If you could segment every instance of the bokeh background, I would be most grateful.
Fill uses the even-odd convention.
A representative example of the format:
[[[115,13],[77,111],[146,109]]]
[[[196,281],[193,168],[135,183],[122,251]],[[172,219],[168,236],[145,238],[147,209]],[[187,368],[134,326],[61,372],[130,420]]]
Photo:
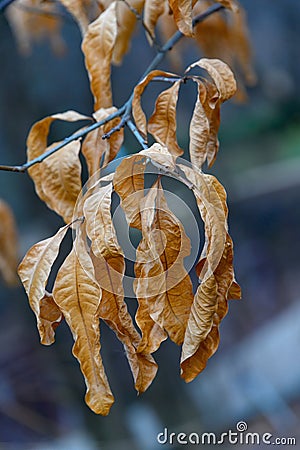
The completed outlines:
[[[229,314],[221,325],[221,342],[218,352],[209,362],[207,369],[188,386],[179,377],[179,349],[167,341],[155,355],[160,367],[157,378],[145,394],[137,398],[122,347],[108,328],[102,326],[103,358],[116,401],[109,416],[105,418],[94,415],[83,402],[85,388],[78,364],[71,355],[72,339],[69,331],[63,323],[57,331],[56,343],[50,347],[40,346],[34,318],[22,288],[8,289],[2,282],[0,286],[0,449],[49,450],[150,450],[160,448],[155,436],[166,428],[171,432],[220,432],[235,429],[238,421],[247,421],[249,431],[262,433],[269,432],[275,437],[296,437],[300,447],[300,257],[300,126],[300,80],[299,35],[300,3],[296,0],[240,0],[247,13],[257,79],[256,86],[248,89],[248,101],[242,104],[231,102],[223,107],[220,136],[221,148],[216,164],[210,172],[216,174],[228,191],[230,231],[235,243],[235,264],[237,278],[243,289],[243,300],[230,302]],[[71,108],[89,115],[92,110],[92,99],[80,49],[80,33],[71,19],[66,20],[63,28],[66,50],[62,57],[54,56],[47,42],[37,44],[28,57],[21,57],[5,16],[1,14],[0,22],[0,162],[4,164],[19,164],[25,161],[25,141],[30,126],[44,116]],[[20,238],[20,259],[32,244],[53,234],[61,224],[61,220],[38,199],[28,175],[1,172],[0,177],[0,196],[12,206],[16,217]],[[126,56],[123,66],[113,69],[113,82],[116,105],[121,105],[128,96],[132,87],[154,55],[140,30],[136,32],[131,53]],[[189,116],[194,96],[192,89],[180,98],[180,124]],[[188,44],[184,52],[184,59],[188,64],[201,56],[200,50]],[[135,152],[138,146],[129,135],[123,153]],[[187,136],[183,125],[178,129],[181,146],[187,146]],[[222,444],[223,449],[243,448],[242,444]],[[181,448],[180,446],[164,444],[164,448]],[[167,60],[161,67],[169,68]]]

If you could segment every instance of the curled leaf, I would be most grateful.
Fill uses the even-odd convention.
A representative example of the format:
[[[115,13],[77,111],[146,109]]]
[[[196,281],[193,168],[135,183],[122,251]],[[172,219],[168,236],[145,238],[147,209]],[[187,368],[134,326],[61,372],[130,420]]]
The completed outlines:
[[[54,329],[52,328],[51,320],[46,319],[48,323],[45,325],[45,303],[46,287],[52,266],[57,257],[61,243],[70,225],[66,225],[60,229],[54,236],[39,242],[29,249],[18,268],[18,273],[28,297],[30,306],[36,316],[38,330],[41,338],[41,342],[49,346],[54,340]],[[55,305],[52,305],[52,310],[55,309]],[[60,318],[58,317],[53,321],[55,322]],[[46,315],[48,318],[48,311]]]
[[[148,130],[161,145],[165,145],[172,154],[179,156],[183,154],[183,150],[178,145],[176,137],[176,131],[177,127],[176,120],[176,108],[178,97],[178,93],[181,81],[176,81],[173,86],[161,93],[156,100],[155,110],[148,122]]]
[[[125,303],[122,282],[125,270],[125,265],[123,253],[119,245],[113,224],[110,211],[112,190],[112,185],[111,183],[106,186],[101,187],[86,200],[84,206],[84,212],[86,219],[86,226],[88,235],[92,243],[91,245],[93,262],[95,269],[96,278],[102,290],[102,297],[98,311],[98,316],[108,324],[115,332],[118,337],[125,347],[126,353],[135,382],[135,387],[138,392],[144,392],[152,382],[157,370],[157,365],[149,353],[138,353],[139,344],[141,339],[134,325]]]
[[[209,74],[213,80],[218,90],[221,102],[227,100],[235,94],[236,90],[236,82],[233,73],[227,64],[222,61],[218,59],[214,59],[202,58],[189,66],[186,70],[186,73],[196,66],[197,66],[206,70]]]
[[[53,296],[56,303],[63,314],[67,323],[71,330],[74,339],[73,354],[79,361],[81,370],[84,376],[87,388],[85,399],[89,407],[97,414],[107,415],[114,400],[105,373],[100,354],[100,337],[99,320],[97,313],[101,299],[101,291],[94,277],[94,268],[90,257],[86,249],[82,236],[78,233],[75,240],[73,248],[61,267],[58,272],[53,291]]]
[[[195,1],[189,0],[169,0],[169,5],[173,13],[175,21],[179,30],[186,36],[192,36],[193,32],[192,21],[192,11]]]
[[[63,319],[62,313],[57,305],[53,299],[53,295],[45,291],[44,297],[40,300],[39,304],[40,308],[39,315],[39,330],[41,338],[41,343],[45,345],[51,345],[55,340],[55,331]]]
[[[17,284],[17,266],[18,252],[17,233],[15,220],[11,208],[2,200],[0,200],[0,273],[6,283],[11,286]]]
[[[168,11],[168,4],[167,0],[145,0],[144,13],[144,22],[147,28],[147,29],[151,36],[151,38],[148,37],[149,42],[151,43],[152,39],[155,35],[155,27],[159,18]]]

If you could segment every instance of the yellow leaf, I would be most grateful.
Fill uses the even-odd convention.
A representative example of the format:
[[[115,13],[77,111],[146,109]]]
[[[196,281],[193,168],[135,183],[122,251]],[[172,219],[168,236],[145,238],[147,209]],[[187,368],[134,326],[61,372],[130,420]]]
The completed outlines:
[[[60,229],[54,236],[39,242],[29,249],[18,268],[18,273],[28,297],[30,306],[36,316],[37,321],[37,325],[40,335],[42,343],[49,345],[54,341],[54,333],[48,327],[45,329],[44,319],[41,315],[43,308],[46,287],[52,266],[57,257],[61,243],[70,225],[66,225]]]
[[[91,240],[92,256],[95,269],[96,278],[102,290],[102,297],[98,312],[99,317],[107,323],[115,332],[119,339],[125,346],[126,353],[135,382],[135,387],[138,392],[144,392],[152,382],[157,370],[157,365],[151,356],[146,353],[138,353],[139,344],[141,340],[140,336],[135,328],[125,302],[122,281],[125,270],[125,265],[123,253],[118,243],[110,212],[112,188],[111,183],[106,186],[100,187],[97,191],[87,198],[84,204],[84,212],[86,220],[86,227],[89,238]]]
[[[2,200],[0,200],[0,272],[5,282],[9,285],[15,285],[17,282],[17,266],[18,252],[17,233],[15,221],[13,214],[9,206]]]
[[[110,79],[111,73],[111,64],[113,52],[117,36],[117,27],[116,2],[114,2],[103,12],[102,12],[96,20],[90,24],[83,40],[82,45],[82,50],[84,54],[86,67],[89,74],[92,92],[94,96],[95,110],[112,106],[112,102],[111,83]]]
[[[55,331],[58,326],[61,322],[63,318],[62,314],[55,302],[52,295],[46,291],[44,297],[40,300],[39,305],[40,309],[39,314],[39,331],[41,338],[41,343],[45,345],[51,345],[55,340]]]
[[[177,145],[176,131],[177,127],[176,120],[176,108],[178,97],[178,93],[181,81],[176,81],[172,87],[162,92],[157,98],[154,112],[149,120],[148,126],[148,130],[159,143],[166,146],[173,155],[179,156],[183,154],[183,150]]]
[[[64,316],[66,321],[72,332],[74,340],[73,353],[80,363],[80,367],[85,379],[87,390],[85,398],[87,405],[97,414],[107,415],[114,400],[105,373],[100,354],[100,337],[99,320],[97,313],[101,299],[101,291],[94,277],[94,271],[91,259],[87,251],[82,237],[79,232],[76,237],[73,248],[61,267],[58,272],[53,291],[54,299]]]
[[[173,77],[177,75],[159,70],[154,70],[149,73],[134,89],[134,94],[132,104],[132,111],[135,122],[138,129],[140,133],[145,140],[147,137],[147,124],[146,117],[141,106],[141,97],[145,89],[149,83],[154,77],[160,76],[169,77]]]
[[[197,66],[206,70],[209,74],[213,80],[218,90],[221,102],[227,100],[235,94],[236,90],[236,82],[233,73],[227,64],[222,61],[218,59],[214,59],[202,58],[189,66],[186,70],[186,73],[193,68]]]

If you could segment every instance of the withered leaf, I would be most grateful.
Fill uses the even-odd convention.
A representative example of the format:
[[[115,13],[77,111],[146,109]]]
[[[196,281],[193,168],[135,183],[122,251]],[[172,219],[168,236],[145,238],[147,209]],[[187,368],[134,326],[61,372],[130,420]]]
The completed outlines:
[[[74,339],[73,354],[79,361],[81,370],[84,376],[87,388],[85,399],[88,406],[97,414],[107,415],[114,401],[105,373],[100,354],[100,337],[99,320],[97,313],[101,299],[101,291],[94,277],[94,268],[90,257],[86,249],[84,240],[79,231],[76,237],[73,248],[61,267],[58,272],[53,291],[53,296],[56,303],[63,314],[67,323],[71,330]]]
[[[156,100],[155,110],[148,122],[148,130],[159,143],[166,146],[171,154],[178,156],[183,155],[183,150],[178,145],[176,135],[177,124],[176,121],[176,108],[178,97],[178,93],[181,81],[176,81],[173,86],[161,93]]]
[[[137,278],[135,285],[137,296],[143,303],[147,302],[150,316],[161,328],[166,330],[173,341],[180,345],[183,341],[186,326],[193,300],[192,284],[183,264],[183,259],[190,254],[190,243],[181,224],[168,206],[161,188],[157,189],[156,184],[152,189],[156,194],[156,198],[150,189],[149,198],[156,203],[148,205],[147,196],[142,214],[146,217],[142,222],[146,222],[142,228],[143,238],[138,248],[136,268]]]
[[[126,5],[123,1],[117,3],[117,14],[118,32],[116,42],[114,47],[113,56],[113,62],[116,64],[120,64],[124,55],[128,51],[131,39],[137,20],[135,12],[138,14],[141,14],[144,4],[144,0],[128,0]]]
[[[120,122],[120,118],[118,117],[91,132],[84,138],[81,151],[85,158],[90,176],[94,175],[100,168],[100,163],[104,154],[103,166],[107,165],[118,153],[122,145],[124,137],[124,130],[117,131],[108,139],[102,139],[102,136],[112,128],[116,126]],[[109,108],[101,108],[92,115],[96,119],[97,123],[106,118],[117,110],[114,106]]]
[[[82,36],[84,36],[89,24],[89,20],[87,12],[86,7],[87,2],[83,0],[60,0],[60,1],[76,20],[80,28]]]
[[[174,18],[179,30],[186,36],[192,36],[193,32],[192,21],[192,11],[195,1],[189,0],[169,0],[169,4],[174,16]]]
[[[18,243],[16,225],[13,213],[11,209],[6,202],[0,199],[0,273],[4,280],[7,284],[12,286],[17,283],[17,271],[18,249]]]
[[[155,37],[155,27],[159,18],[168,11],[168,4],[167,0],[145,0],[144,13],[144,22],[147,28],[147,29],[150,33],[151,37]],[[148,39],[151,44],[152,40],[148,38]]]
[[[47,149],[47,141],[51,123],[55,120],[60,120],[72,122],[83,120],[90,120],[90,118],[75,111],[68,111],[52,115],[37,122],[32,126],[27,139],[27,160],[30,161],[42,155]],[[44,170],[47,159],[42,162],[34,165],[28,169],[29,175],[33,179],[36,191],[39,197],[44,201],[50,203],[49,207],[54,209],[59,214],[63,213],[60,209],[58,212],[47,194],[48,184],[44,174]],[[79,191],[81,188],[81,181],[78,177],[79,165],[78,157],[74,157],[74,152],[76,153],[78,145],[75,143],[70,146],[73,150],[73,169],[76,180],[72,181],[70,180],[72,186],[78,182]],[[60,176],[58,173],[54,173],[49,181],[51,185],[53,175],[57,182]],[[63,148],[60,154],[63,159],[65,159],[65,153]],[[64,165],[68,166],[68,162],[66,160]],[[55,158],[51,161],[56,162]],[[53,165],[57,167],[57,163]],[[73,191],[74,187],[70,189]],[[69,219],[69,214],[67,218]]]
[[[60,150],[49,157],[43,162],[43,175],[41,180],[42,190],[44,195],[42,199],[44,200],[47,206],[63,217],[64,221],[68,223],[72,221],[73,213],[77,198],[81,190],[81,165],[79,159],[79,153],[81,144],[79,140],[75,141],[72,141]]]
[[[55,340],[55,331],[63,319],[63,316],[59,308],[53,299],[53,295],[45,290],[45,294],[43,298],[39,302],[40,309],[39,314],[39,331],[41,339],[41,343],[45,345],[51,345]]]
[[[24,257],[18,269],[18,273],[27,294],[30,306],[36,316],[38,329],[40,334],[41,342],[47,345],[51,344],[54,340],[54,330],[49,329],[49,323],[46,330],[43,317],[41,317],[41,302],[45,303],[44,299],[45,295],[46,287],[52,266],[57,257],[61,243],[70,225],[66,225],[58,230],[58,232],[53,236],[39,242],[30,248]]]
[[[98,310],[98,316],[110,326],[124,345],[126,353],[135,382],[135,387],[138,392],[144,392],[152,382],[157,370],[157,366],[150,354],[137,352],[141,338],[134,325],[125,303],[122,282],[125,270],[125,264],[122,250],[119,245],[114,227],[112,221],[110,209],[111,203],[112,185],[111,183],[106,186],[101,187],[86,200],[84,206],[84,211],[86,219],[86,229],[91,242],[92,255],[96,278],[102,290],[102,298]]]
[[[89,74],[92,92],[94,96],[95,110],[112,106],[112,99],[110,75],[111,75],[111,64],[113,52],[117,36],[117,23],[116,6],[117,2],[113,2],[104,12],[102,12],[96,20],[90,24],[83,40],[82,45],[82,50],[84,54],[86,67]]]
[[[192,64],[187,68],[185,72],[189,72],[193,67],[197,66],[206,70],[209,74],[213,80],[218,90],[221,102],[227,100],[235,94],[236,90],[236,83],[233,72],[231,70],[228,65],[219,59],[215,59],[201,58],[201,59]]]

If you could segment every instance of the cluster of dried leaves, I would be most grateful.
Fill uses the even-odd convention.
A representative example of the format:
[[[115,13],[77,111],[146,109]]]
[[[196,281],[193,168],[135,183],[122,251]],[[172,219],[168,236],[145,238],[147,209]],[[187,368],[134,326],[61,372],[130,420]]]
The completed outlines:
[[[131,128],[140,141],[146,143],[149,133],[155,141],[153,145],[123,160],[114,172],[103,177],[100,170],[117,156],[124,139],[123,127],[118,127],[124,110],[113,107],[111,81],[111,64],[120,62],[129,45],[137,20],[142,20],[149,39],[157,45],[155,32],[158,21],[167,33],[169,18],[184,35],[195,37],[208,52],[213,52],[212,41],[221,48],[221,40],[231,48],[227,59],[237,58],[248,75],[249,50],[242,19],[232,19],[233,27],[226,22],[226,16],[218,16],[218,25],[211,29],[209,39],[199,27],[193,31],[193,17],[202,7],[214,2],[189,0],[130,0],[126,1],[60,0],[79,24],[82,34],[82,49],[94,99],[94,113],[91,117],[72,111],[52,115],[35,123],[30,130],[27,141],[28,162],[34,160],[58,145],[47,141],[53,121],[91,121],[100,124],[83,138],[71,139],[57,151],[30,167],[28,171],[34,182],[37,194],[48,206],[62,217],[66,224],[55,235],[36,244],[28,251],[19,267],[18,272],[27,293],[30,305],[36,316],[41,342],[48,346],[55,341],[55,330],[62,320],[66,321],[74,337],[73,355],[78,359],[87,386],[86,403],[94,412],[107,415],[114,400],[105,372],[100,353],[100,321],[106,322],[123,344],[138,393],[145,391],[154,379],[158,367],[152,355],[167,337],[182,347],[181,362],[181,376],[187,382],[191,381],[205,368],[207,361],[217,349],[219,341],[219,325],[226,313],[228,298],[240,298],[240,289],[235,280],[233,266],[233,244],[228,232],[226,194],[224,189],[216,178],[202,172],[202,164],[213,165],[219,149],[218,134],[221,104],[236,93],[236,79],[225,62],[215,58],[203,58],[188,67],[182,76],[159,70],[150,71],[135,88],[129,106]],[[184,265],[184,259],[190,254],[191,244],[181,223],[168,206],[161,179],[164,175],[174,177],[186,185],[194,194],[205,229],[205,243],[196,266],[198,284],[194,293],[190,276]],[[59,3],[36,0],[17,0],[9,8],[8,15],[26,51],[33,38],[45,33],[57,40],[59,23]],[[126,261],[112,218],[112,197],[118,197],[129,226],[140,230],[142,237],[136,250],[134,290],[138,305],[134,320],[129,313],[125,299],[123,281],[126,270]],[[188,81],[197,85],[197,96],[190,124],[189,165],[177,158],[183,154],[176,137],[176,112],[179,90]],[[171,86],[158,95],[153,114],[147,119],[141,104],[142,94],[151,81],[157,79],[164,80]],[[48,282],[63,240],[70,228],[74,237],[72,249],[56,272],[52,290]],[[145,177],[150,164],[160,172],[150,189],[145,189]],[[243,17],[235,0],[220,0],[221,4],[235,17]],[[87,169],[91,181],[83,194],[82,186],[82,160]],[[240,38],[240,47],[233,48],[234,36]],[[31,24],[38,15],[38,29]],[[101,138],[113,129],[109,140]],[[193,75],[195,67],[202,75]]]

